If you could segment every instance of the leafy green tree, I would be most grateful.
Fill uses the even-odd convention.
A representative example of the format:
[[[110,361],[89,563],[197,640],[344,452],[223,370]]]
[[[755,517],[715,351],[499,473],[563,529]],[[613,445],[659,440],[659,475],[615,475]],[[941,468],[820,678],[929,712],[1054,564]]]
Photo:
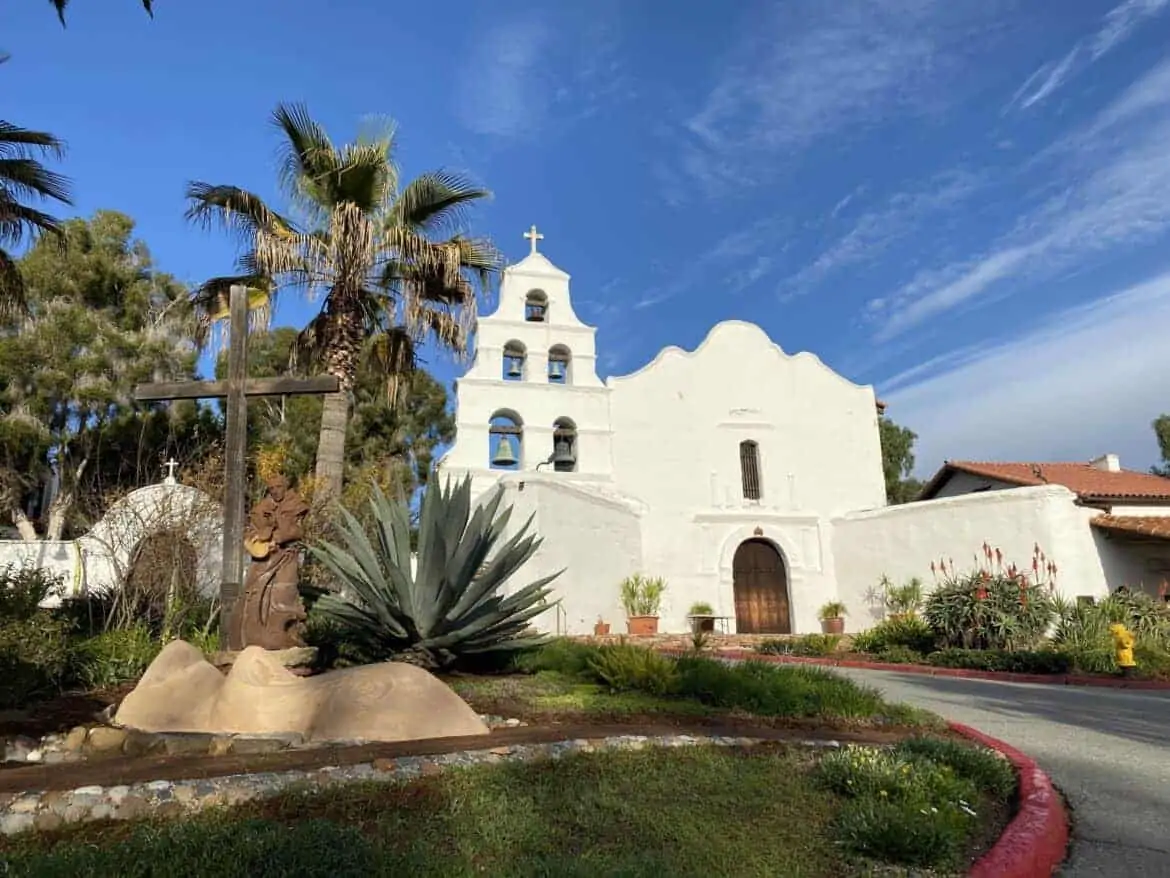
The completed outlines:
[[[280,104],[272,118],[281,135],[280,180],[293,212],[305,219],[300,224],[268,207],[257,195],[237,187],[194,182],[188,185],[188,219],[206,224],[216,221],[242,236],[238,275],[211,279],[197,292],[196,301],[208,323],[226,316],[227,292],[232,284],[246,284],[257,317],[262,323],[278,290],[293,288],[322,294],[320,311],[300,333],[293,351],[297,362],[339,378],[340,392],[324,399],[316,456],[317,498],[322,501],[340,496],[345,468],[349,403],[364,355],[387,380],[392,403],[398,402],[398,380],[415,372],[417,344],[429,337],[451,351],[464,352],[475,312],[477,293],[493,281],[501,259],[490,242],[461,234],[466,207],[490,194],[456,174],[432,171],[400,187],[393,130],[337,147],[303,106]]]
[[[915,499],[923,487],[923,483],[911,476],[915,462],[913,448],[917,435],[909,429],[898,425],[884,415],[879,417],[879,427],[887,502],[891,504],[899,504],[909,502]]]
[[[194,379],[197,352],[189,340],[196,324],[188,289],[167,274],[156,271],[145,244],[132,238],[134,222],[122,214],[99,210],[91,220],[73,219],[62,224],[60,238],[41,238],[19,262],[26,295],[26,312],[0,322],[0,506],[25,540],[39,537],[26,505],[49,481],[55,485],[44,519],[45,539],[62,539],[80,495],[90,489],[137,483],[145,473],[157,477],[164,456],[216,441],[216,422],[190,404],[155,405],[148,416],[132,401],[133,385],[144,381]]]
[[[388,404],[386,379],[374,355],[371,342],[366,344],[359,362],[346,453],[347,478],[378,476],[378,482],[406,499],[427,480],[437,446],[453,441],[455,426],[444,387],[421,368],[407,377],[399,405],[393,407]],[[258,449],[278,446],[284,449],[285,474],[296,481],[311,475],[317,443],[317,429],[325,403],[318,395],[251,399],[248,406],[249,446],[253,460]],[[298,331],[287,326],[258,332],[249,336],[248,371],[250,378],[295,374],[289,365],[290,352],[297,341]],[[220,352],[216,366],[217,378],[227,376],[227,352]]]
[[[1152,467],[1151,472],[1158,475],[1170,477],[1170,415],[1164,414],[1154,420],[1152,424],[1160,451],[1161,463]]]
[[[42,233],[59,231],[58,222],[51,216],[26,203],[31,199],[38,201],[49,200],[70,204],[69,185],[64,177],[47,169],[40,159],[49,156],[60,157],[64,148],[61,141],[49,133],[30,130],[0,119],[0,320],[26,308],[23,279],[15,261],[6,248],[18,246],[28,237]],[[7,59],[0,56],[0,63]]]
[[[48,0],[56,11],[61,24],[64,26],[66,22],[65,17],[66,12],[71,0]],[[141,0],[141,3],[147,14],[153,17],[153,0]]]

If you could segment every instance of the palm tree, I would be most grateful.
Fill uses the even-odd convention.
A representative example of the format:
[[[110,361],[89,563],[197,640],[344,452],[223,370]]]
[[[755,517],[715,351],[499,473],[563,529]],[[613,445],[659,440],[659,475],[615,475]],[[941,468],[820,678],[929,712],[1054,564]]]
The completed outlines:
[[[58,157],[63,153],[63,143],[51,134],[22,128],[0,119],[0,318],[22,312],[27,308],[22,277],[15,261],[4,247],[19,245],[26,236],[47,232],[60,232],[59,225],[53,217],[25,203],[29,198],[54,200],[71,205],[68,182],[64,177],[47,169],[39,159],[47,155]]]
[[[350,397],[363,347],[369,341],[386,376],[390,404],[396,401],[398,379],[416,369],[418,344],[431,337],[448,350],[463,354],[475,318],[477,294],[487,290],[498,270],[501,258],[489,241],[460,234],[468,205],[491,194],[453,172],[428,172],[400,188],[392,129],[337,148],[303,106],[280,104],[272,118],[282,136],[278,178],[293,210],[305,219],[296,221],[269,208],[257,195],[237,187],[194,182],[188,185],[188,219],[205,224],[217,222],[243,237],[238,275],[210,279],[195,292],[195,304],[204,317],[200,341],[205,343],[209,326],[226,315],[227,291],[233,283],[248,286],[253,320],[265,324],[277,291],[294,287],[322,297],[320,311],[299,334],[293,360],[337,377],[341,391],[325,398],[317,455],[315,500],[338,497],[342,484]]]
[[[60,21],[63,26],[65,25],[65,15],[67,7],[69,6],[70,0],[49,0],[56,11]],[[149,15],[153,18],[153,0],[141,0],[142,6]]]

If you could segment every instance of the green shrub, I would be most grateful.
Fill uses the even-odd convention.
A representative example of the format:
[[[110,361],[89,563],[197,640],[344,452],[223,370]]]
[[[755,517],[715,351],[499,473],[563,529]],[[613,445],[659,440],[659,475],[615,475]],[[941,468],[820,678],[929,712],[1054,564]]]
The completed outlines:
[[[597,654],[588,660],[588,669],[599,681],[614,691],[636,691],[658,696],[670,695],[679,681],[676,661],[653,650],[628,644],[622,643],[606,645],[599,648]]]
[[[938,755],[953,756],[949,751],[927,751],[927,745],[916,750],[913,746],[892,750],[852,746],[824,755],[818,767],[818,779],[837,794],[851,798],[839,814],[835,829],[840,843],[856,853],[894,863],[920,867],[951,866],[957,862],[977,822],[971,804],[977,800],[978,782],[947,762],[933,758]]]
[[[779,666],[760,661],[746,661],[731,665],[707,658],[685,657],[677,661],[679,677],[675,691],[678,696],[693,699],[716,708],[745,711],[759,715],[769,716],[862,718],[881,715],[886,706],[876,689],[861,686],[826,669],[806,666]]]
[[[30,619],[39,612],[40,605],[49,597],[63,597],[65,589],[64,577],[53,573],[47,569],[27,563],[20,566],[10,564],[0,570],[0,622],[22,621]]]
[[[600,655],[599,647],[593,644],[574,641],[564,637],[554,639],[536,649],[517,654],[515,658],[515,666],[517,670],[526,673],[536,673],[542,671],[551,671],[575,677],[590,677],[590,662]]]
[[[931,627],[922,619],[916,616],[886,619],[869,629],[852,636],[853,650],[865,653],[879,653],[897,646],[923,654],[930,652],[935,648],[935,634]]]
[[[689,611],[690,615],[714,615],[714,610],[711,604],[703,601],[699,601],[692,604]]]
[[[102,689],[139,679],[161,650],[162,644],[153,638],[151,631],[144,625],[129,628],[113,629],[76,643],[72,650],[72,675],[76,682],[88,690]]]
[[[767,639],[756,645],[755,651],[762,654],[789,655],[816,657],[823,657],[831,655],[836,652],[842,639],[840,635],[808,634],[792,640],[783,640],[776,638]]]
[[[1068,654],[1054,650],[1026,650],[1012,651],[988,649],[980,650],[949,648],[927,655],[927,662],[940,667],[1031,674],[1067,674],[1072,668],[1072,659]]]
[[[0,624],[0,708],[19,708],[33,701],[58,694],[67,678],[70,666],[69,631],[67,623],[53,617],[49,613],[42,611],[29,617]]]
[[[375,661],[403,656],[433,669],[452,667],[461,655],[525,649],[545,643],[549,638],[533,633],[528,622],[548,609],[549,584],[559,572],[504,594],[503,586],[538,549],[541,541],[524,526],[504,540],[512,509],[501,509],[505,491],[499,486],[484,504],[471,511],[471,478],[465,478],[453,488],[433,482],[424,492],[419,515],[417,571],[411,569],[411,515],[406,503],[390,501],[375,484],[372,493],[368,528],[344,507],[335,528],[344,545],[322,542],[310,546],[310,552],[343,589],[338,595],[311,588],[312,612],[331,621],[339,635],[356,648],[357,653]]]
[[[995,752],[986,748],[970,745],[957,741],[939,738],[916,736],[902,741],[895,748],[895,753],[914,759],[925,759],[936,764],[948,766],[959,776],[966,779],[997,800],[1006,802],[1015,794],[1017,785],[1015,769],[1009,761]]]
[[[853,800],[842,808],[836,823],[837,840],[847,849],[858,854],[887,862],[915,867],[953,867],[960,859],[977,820],[960,805],[946,802],[942,807],[924,806],[917,802],[866,797]]]
[[[897,645],[893,645],[882,649],[876,654],[876,658],[883,662],[894,664],[915,664],[920,663],[923,659],[923,654],[915,650],[905,646]]]

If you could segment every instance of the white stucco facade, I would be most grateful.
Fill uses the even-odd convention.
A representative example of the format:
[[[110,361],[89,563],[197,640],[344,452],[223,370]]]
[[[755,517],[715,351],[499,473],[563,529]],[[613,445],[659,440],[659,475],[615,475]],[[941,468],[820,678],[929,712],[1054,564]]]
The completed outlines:
[[[818,608],[832,599],[848,604],[848,630],[861,630],[881,617],[874,595],[883,574],[896,581],[919,575],[929,585],[931,560],[953,558],[957,569],[970,569],[985,540],[1021,567],[1030,564],[1036,542],[1060,564],[1059,587],[1063,594],[1100,596],[1140,572],[1169,562],[1152,549],[1149,558],[1107,544],[1087,523],[1098,511],[1079,506],[1072,492],[1057,486],[1003,490],[1011,485],[954,485],[951,497],[887,508],[874,389],[847,381],[810,353],[787,354],[756,325],[733,320],[717,324],[693,352],[670,346],[633,374],[599,380],[595,329],[581,322],[572,308],[569,276],[535,251],[504,273],[498,310],[479,319],[475,360],[457,386],[457,439],[438,465],[440,477],[473,477],[476,496],[501,483],[517,524],[529,518],[545,542],[509,587],[564,569],[554,586],[558,604],[535,622],[549,632],[588,634],[599,619],[626,630],[618,589],[623,578],[637,571],[669,582],[660,612],[660,631],[683,632],[692,603],[704,600],[735,629],[744,611],[737,601],[736,551],[746,542],[763,543],[780,553],[787,629],[795,633],[819,631]],[[501,441],[513,441],[517,462],[502,469],[492,465]],[[572,464],[552,460],[555,439],[572,441]],[[550,380],[550,355],[564,364],[565,381]],[[493,432],[492,423],[501,423],[512,432]],[[755,457],[752,475],[744,453]]]
[[[218,593],[222,567],[222,521],[219,505],[198,489],[175,483],[159,483],[133,491],[112,506],[90,532],[73,541],[32,541],[0,540],[0,568],[30,565],[46,569],[63,580],[65,596],[104,592],[121,587],[132,564],[136,550],[146,537],[173,528],[182,532],[194,550],[196,561],[195,584],[202,594],[211,595]],[[60,597],[51,597],[44,605],[55,606],[60,602]]]

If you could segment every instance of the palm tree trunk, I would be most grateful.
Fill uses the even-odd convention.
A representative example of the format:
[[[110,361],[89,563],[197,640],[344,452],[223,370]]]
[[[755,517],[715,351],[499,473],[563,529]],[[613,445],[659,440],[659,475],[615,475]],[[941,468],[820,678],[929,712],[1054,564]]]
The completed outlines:
[[[315,469],[314,506],[320,507],[341,495],[344,477],[346,436],[348,427],[350,394],[355,383],[364,335],[361,314],[338,309],[328,320],[327,334],[329,349],[326,355],[326,372],[339,380],[339,393],[325,395]]]
[[[339,496],[343,487],[346,434],[349,416],[349,389],[345,388],[339,392],[326,395],[324,399],[315,470],[314,505],[321,505]],[[331,369],[329,374],[336,374]],[[337,375],[340,381],[342,376]]]

